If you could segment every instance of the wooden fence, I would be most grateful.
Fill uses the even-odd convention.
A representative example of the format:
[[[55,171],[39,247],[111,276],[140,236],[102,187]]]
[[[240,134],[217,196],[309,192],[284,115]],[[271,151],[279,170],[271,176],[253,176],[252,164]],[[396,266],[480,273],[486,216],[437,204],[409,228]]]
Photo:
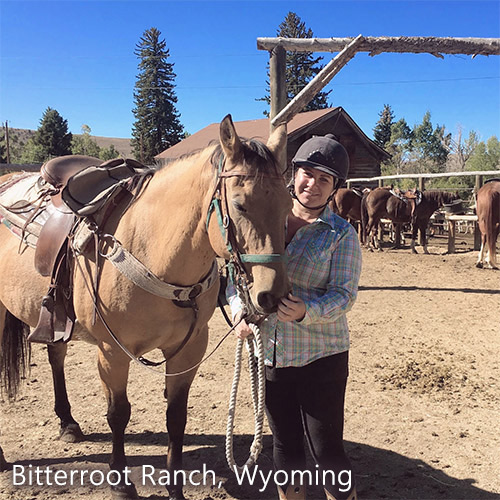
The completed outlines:
[[[386,181],[401,179],[418,179],[419,189],[424,191],[425,187],[425,179],[456,177],[475,177],[475,190],[479,189],[483,184],[485,176],[496,176],[500,178],[500,164],[498,170],[486,171],[457,172],[435,173],[427,173],[417,174],[419,173],[382,176],[367,178],[353,178],[347,179],[347,186],[350,187],[355,184],[362,184],[367,183],[373,185],[383,186]]]

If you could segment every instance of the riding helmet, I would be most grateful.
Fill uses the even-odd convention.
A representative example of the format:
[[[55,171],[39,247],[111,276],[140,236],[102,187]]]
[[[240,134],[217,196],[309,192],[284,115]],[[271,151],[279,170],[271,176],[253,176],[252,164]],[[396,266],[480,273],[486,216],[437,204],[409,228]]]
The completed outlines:
[[[293,165],[298,166],[307,166],[317,169],[344,181],[347,177],[349,168],[349,158],[346,149],[336,139],[331,133],[324,136],[315,136],[303,143],[299,148],[292,161]]]

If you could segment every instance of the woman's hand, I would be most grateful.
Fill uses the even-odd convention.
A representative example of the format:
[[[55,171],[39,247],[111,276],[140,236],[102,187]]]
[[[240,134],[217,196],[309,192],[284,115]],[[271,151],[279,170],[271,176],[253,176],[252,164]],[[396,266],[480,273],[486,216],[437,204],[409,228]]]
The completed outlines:
[[[236,325],[234,330],[236,337],[241,338],[239,339],[244,339],[249,335],[253,333],[253,332],[250,328],[245,320],[246,319],[241,319],[243,314],[243,312],[239,312],[235,317],[233,321]]]
[[[306,312],[306,308],[305,304],[303,300],[289,293],[287,297],[282,298],[280,303],[278,306],[277,316],[279,320],[283,322],[298,321],[302,320],[304,317]]]

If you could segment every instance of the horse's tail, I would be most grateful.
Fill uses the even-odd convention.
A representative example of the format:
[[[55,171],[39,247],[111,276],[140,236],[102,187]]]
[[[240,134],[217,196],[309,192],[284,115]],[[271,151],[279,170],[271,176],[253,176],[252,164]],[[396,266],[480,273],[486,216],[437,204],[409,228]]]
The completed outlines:
[[[498,210],[500,210],[500,192],[492,192],[490,194],[489,206],[484,215],[484,219],[486,231],[490,262],[496,265],[496,241],[499,230],[499,226],[500,224]]]
[[[362,198],[361,201],[361,229],[360,240],[362,244],[366,244],[367,242],[367,236],[366,231],[368,223],[368,212],[367,208],[366,199],[369,193],[365,193]]]
[[[9,401],[15,399],[18,393],[21,381],[26,375],[29,370],[31,355],[31,344],[26,340],[29,333],[29,326],[14,316],[7,309],[6,313],[2,338],[0,356],[0,392],[8,397]]]

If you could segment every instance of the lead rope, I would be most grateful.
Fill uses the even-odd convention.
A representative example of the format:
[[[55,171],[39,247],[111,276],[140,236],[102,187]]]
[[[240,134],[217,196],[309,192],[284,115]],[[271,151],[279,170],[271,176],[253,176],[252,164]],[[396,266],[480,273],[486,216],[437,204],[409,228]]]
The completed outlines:
[[[243,339],[238,339],[236,350],[233,382],[230,396],[226,434],[226,456],[227,462],[231,470],[241,472],[255,464],[262,449],[262,443],[264,416],[265,398],[264,350],[259,328],[254,323],[248,323],[254,335],[247,336],[246,340],[249,353],[249,359],[248,359],[251,382],[251,390],[253,403],[255,428],[254,439],[250,448],[249,456],[244,465],[240,467],[235,461],[233,451],[233,436],[237,394],[241,371]],[[254,340],[257,347],[257,358],[255,357]]]

